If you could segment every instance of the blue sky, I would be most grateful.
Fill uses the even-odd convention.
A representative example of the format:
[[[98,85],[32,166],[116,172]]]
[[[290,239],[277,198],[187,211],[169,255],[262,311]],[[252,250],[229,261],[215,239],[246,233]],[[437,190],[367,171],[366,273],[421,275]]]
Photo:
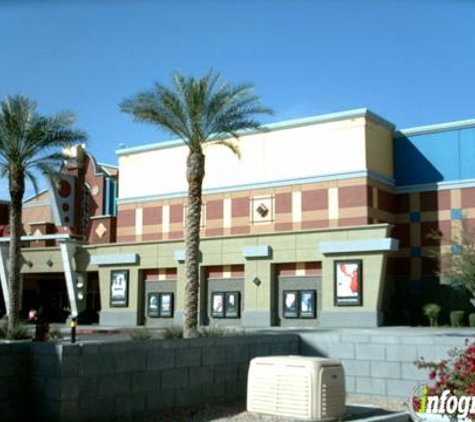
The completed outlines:
[[[119,112],[118,103],[124,98],[151,86],[154,81],[168,82],[174,69],[186,74],[201,75],[211,68],[221,72],[222,78],[230,82],[252,81],[265,104],[273,108],[276,114],[262,121],[271,122],[366,107],[402,128],[475,118],[475,30],[475,1],[459,0],[166,0],[0,0],[0,99],[9,94],[23,93],[36,100],[42,113],[49,113],[68,108],[78,115],[78,125],[89,133],[88,148],[103,162],[117,163],[115,151],[121,143],[132,146],[170,139],[169,135],[149,126],[133,122],[130,116]]]

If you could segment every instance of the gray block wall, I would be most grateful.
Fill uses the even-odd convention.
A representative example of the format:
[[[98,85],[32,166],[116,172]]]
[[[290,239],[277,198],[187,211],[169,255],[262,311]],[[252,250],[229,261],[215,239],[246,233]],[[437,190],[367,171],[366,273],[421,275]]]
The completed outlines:
[[[408,399],[411,389],[418,384],[428,382],[429,371],[417,368],[414,362],[422,357],[427,361],[438,361],[448,358],[448,352],[454,347],[464,347],[465,339],[471,337],[471,333],[456,333],[446,334],[428,330],[407,329],[393,330],[336,330],[330,333],[320,332],[301,333],[301,354],[308,356],[319,356],[335,358],[341,360],[345,371],[347,394],[355,396],[370,396],[393,399]]]
[[[0,350],[0,420],[10,421],[24,420],[26,416],[26,410],[24,406],[25,398],[29,396],[28,372],[29,372],[29,342],[14,342],[2,344]]]
[[[0,345],[0,362],[15,368],[26,363],[22,381],[18,380],[18,388],[6,397],[1,396],[4,407],[10,409],[6,419],[2,409],[2,421],[13,421],[31,418],[38,421],[90,421],[113,420],[117,418],[132,418],[139,421],[146,414],[168,408],[213,403],[222,403],[245,397],[249,360],[256,356],[299,354],[299,336],[290,335],[252,335],[239,337],[140,341],[126,341],[118,343],[87,343],[74,345],[57,343],[26,343],[24,354],[9,352],[5,345]],[[5,370],[2,363],[0,375],[0,394],[5,394],[4,386],[15,378],[15,372]],[[29,391],[22,389],[25,385],[30,386]],[[7,364],[15,360],[14,366]]]
[[[427,329],[407,329],[308,331],[295,334],[267,334],[249,335],[231,338],[210,338],[183,340],[126,341],[115,343],[92,343],[77,344],[17,342],[13,343],[0,343],[0,396],[1,420],[5,422],[32,419],[39,421],[98,421],[124,417],[142,420],[145,414],[173,407],[225,402],[245,397],[249,360],[256,356],[299,354],[310,356],[323,356],[340,359],[345,369],[347,393],[353,396],[369,396],[406,400],[413,386],[428,380],[428,371],[417,369],[413,362],[423,356],[427,361],[446,359],[451,348],[464,346],[466,338],[473,338],[473,332],[454,330],[445,333]]]

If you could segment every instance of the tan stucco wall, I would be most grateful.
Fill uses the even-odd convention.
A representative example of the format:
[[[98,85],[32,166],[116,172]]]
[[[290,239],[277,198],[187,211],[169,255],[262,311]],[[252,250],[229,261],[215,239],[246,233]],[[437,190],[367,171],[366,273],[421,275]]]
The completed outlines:
[[[205,239],[201,240],[202,266],[237,264],[245,264],[244,297],[244,309],[248,311],[269,311],[273,306],[274,265],[280,263],[322,261],[323,284],[322,311],[334,311],[351,313],[366,311],[375,311],[379,309],[384,281],[385,254],[383,252],[322,255],[319,248],[320,242],[368,239],[379,239],[389,237],[390,226],[384,224],[361,227],[329,229],[304,232],[221,238],[217,239]],[[184,291],[185,277],[184,264],[176,262],[174,258],[174,251],[184,249],[184,242],[168,242],[157,243],[125,244],[83,247],[78,254],[77,270],[99,271],[99,278],[102,310],[110,310],[110,287],[111,271],[117,269],[128,269],[130,274],[129,285],[129,306],[125,308],[113,308],[114,312],[131,312],[141,308],[143,303],[143,294],[141,270],[146,269],[177,267],[177,296],[175,300],[175,310],[182,310],[184,305]],[[334,307],[334,281],[333,268],[335,259],[363,259],[363,306]],[[23,273],[52,272],[59,272],[63,270],[58,248],[47,248],[43,250],[24,250],[25,259],[33,263],[32,267],[23,266]],[[139,263],[134,265],[112,265],[96,266],[89,263],[91,255],[117,255],[136,253],[140,256]],[[272,249],[272,255],[268,258],[247,259],[243,257],[243,247],[269,245]],[[262,282],[258,287],[252,282],[256,275]],[[49,259],[54,263],[51,267],[45,263]]]

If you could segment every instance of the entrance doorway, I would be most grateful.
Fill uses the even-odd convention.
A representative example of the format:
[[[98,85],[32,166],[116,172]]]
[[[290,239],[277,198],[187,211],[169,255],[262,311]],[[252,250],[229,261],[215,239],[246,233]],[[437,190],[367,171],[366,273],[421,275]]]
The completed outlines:
[[[70,314],[70,304],[65,279],[63,274],[39,273],[41,274],[25,275],[23,281],[23,298],[22,317],[27,318],[29,310],[34,309],[38,310],[43,306],[44,314],[48,322],[65,323]],[[97,272],[87,273],[86,309],[79,314],[78,321],[81,324],[86,324],[97,323],[99,318],[100,304],[100,297],[98,276]]]

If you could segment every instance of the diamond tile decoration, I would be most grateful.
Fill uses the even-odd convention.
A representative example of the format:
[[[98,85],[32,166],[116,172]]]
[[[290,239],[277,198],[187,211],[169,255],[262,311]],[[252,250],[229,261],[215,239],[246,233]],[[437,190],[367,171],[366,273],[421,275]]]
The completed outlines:
[[[266,197],[255,197],[251,199],[251,214],[252,222],[256,224],[263,223],[269,223],[273,220],[274,210],[274,204],[273,197],[270,196]]]
[[[95,232],[99,238],[102,238],[107,231],[107,229],[103,223],[100,223],[96,229]]]

